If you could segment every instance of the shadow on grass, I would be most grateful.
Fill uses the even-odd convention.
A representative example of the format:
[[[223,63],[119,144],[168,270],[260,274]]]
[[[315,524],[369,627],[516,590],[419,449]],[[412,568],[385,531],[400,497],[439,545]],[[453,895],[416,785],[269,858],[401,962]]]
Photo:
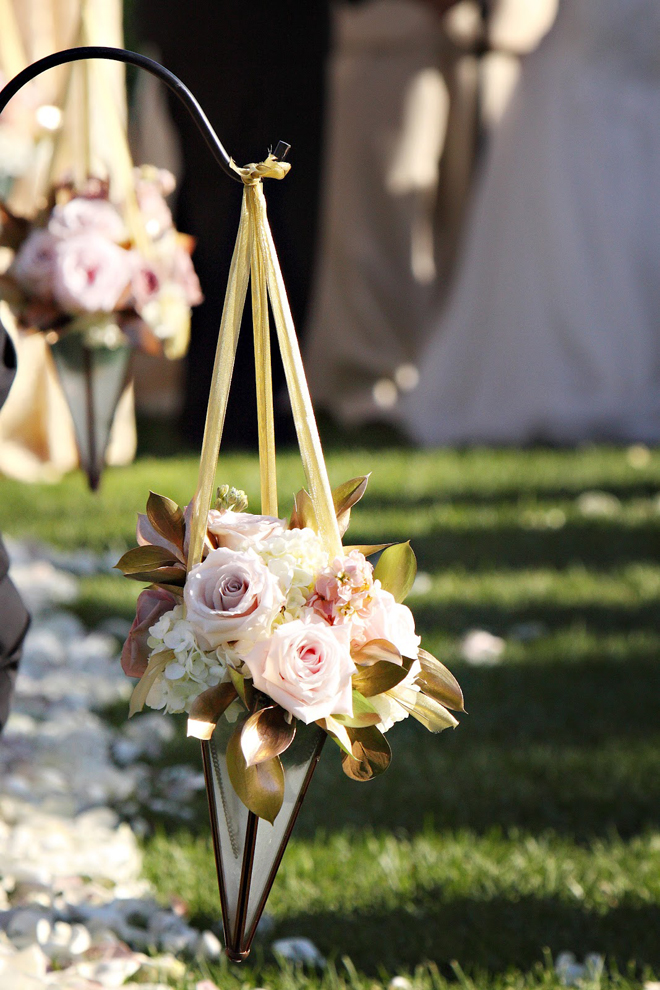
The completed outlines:
[[[392,972],[409,969],[426,960],[435,962],[447,976],[451,976],[450,961],[457,960],[466,972],[480,967],[495,972],[513,968],[527,969],[542,960],[544,948],[549,948],[554,958],[562,951],[573,951],[581,960],[587,952],[600,952],[623,970],[632,959],[640,966],[660,966],[660,908],[654,905],[634,906],[620,905],[600,915],[552,898],[521,897],[517,900],[494,898],[490,900],[446,899],[441,888],[427,890],[403,909],[340,915],[333,912],[291,915],[277,925],[276,937],[307,936],[328,956],[349,955],[358,969],[369,975],[378,976],[383,969]]]
[[[457,730],[431,736],[411,718],[394,728],[389,736],[394,758],[386,773],[367,784],[348,780],[341,771],[339,751],[328,742],[295,831],[302,836],[312,836],[319,827],[330,833],[352,827],[417,834],[429,826],[439,829],[469,829],[481,834],[498,827],[541,834],[550,829],[580,841],[617,833],[626,839],[656,826],[660,818],[660,731],[656,704],[660,693],[660,666],[655,659],[625,662],[541,663],[460,670],[469,713]],[[163,764],[189,762],[199,770],[199,751],[192,741],[177,737],[162,756]],[[205,793],[195,796],[188,826],[197,834],[208,831]],[[145,810],[145,817],[171,831],[177,825]]]
[[[569,521],[560,529],[531,529],[492,520],[487,527],[434,527],[411,538],[420,569],[432,572],[454,568],[476,571],[485,571],[506,569],[563,568],[583,565],[597,573],[615,568],[620,569],[631,563],[657,563],[660,543],[660,523],[640,523],[633,526],[614,525],[610,522]],[[365,533],[351,532],[351,540],[357,544],[375,542],[378,536],[395,540],[391,532],[385,537],[386,526]]]
[[[484,491],[483,479],[475,479],[474,489],[467,484],[458,490],[438,488],[435,492],[422,493],[399,488],[391,492],[369,490],[368,505],[370,510],[407,508],[412,509],[432,508],[438,506],[492,507],[501,508],[507,505],[518,507],[521,501],[525,509],[530,499],[534,499],[533,508],[549,508],[545,503],[572,500],[586,491],[605,492],[623,501],[634,499],[648,499],[658,495],[657,481],[632,478],[628,481],[614,481],[602,479],[602,484],[588,486],[582,478],[557,485],[556,481],[549,478],[546,484],[542,478],[535,477],[529,481],[522,479],[516,484],[506,483],[499,487],[493,486]]]
[[[481,600],[472,602],[456,600],[441,604],[413,603],[417,631],[423,636],[431,636],[440,630],[447,635],[459,636],[471,629],[485,629],[505,637],[513,626],[534,622],[553,632],[578,625],[595,634],[622,633],[657,634],[660,623],[660,602],[653,601],[639,605],[575,603],[575,605],[543,601],[506,606]]]

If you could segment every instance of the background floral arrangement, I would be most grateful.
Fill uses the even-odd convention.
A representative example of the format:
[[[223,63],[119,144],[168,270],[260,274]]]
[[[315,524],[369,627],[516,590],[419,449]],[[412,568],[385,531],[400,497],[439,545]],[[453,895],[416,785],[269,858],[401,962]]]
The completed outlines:
[[[290,521],[248,513],[245,493],[223,485],[208,515],[203,560],[187,572],[190,514],[165,497],[150,493],[146,515],[139,514],[137,533],[139,546],[127,552],[116,565],[127,577],[151,583],[138,597],[137,614],[122,653],[122,666],[127,675],[140,678],[129,705],[131,716],[144,706],[189,714],[189,733],[208,739],[220,716],[237,723],[227,749],[228,772],[237,795],[252,812],[272,822],[282,805],[285,774],[279,758],[295,738],[297,720],[320,725],[341,749],[343,769],[352,779],[367,780],[386,770],[392,755],[384,733],[410,714],[433,732],[458,725],[451,710],[463,711],[463,697],[457,681],[444,665],[420,647],[411,610],[402,603],[414,581],[417,563],[409,544],[343,547],[341,555],[331,558],[317,534],[312,500],[304,489],[296,496]],[[351,509],[365,492],[366,476],[347,482],[332,493],[341,536],[348,527]],[[366,558],[380,552],[376,567]]]
[[[188,343],[191,307],[203,300],[191,258],[194,240],[176,230],[165,197],[174,190],[175,178],[168,171],[145,165],[134,170],[134,201],[121,209],[110,200],[108,181],[90,177],[80,189],[67,182],[54,187],[48,206],[31,221],[17,218],[3,209],[1,243],[16,252],[12,262],[0,281],[0,293],[10,304],[21,329],[40,330],[54,334],[82,332],[86,346],[116,347],[127,342],[153,355],[163,352],[172,359],[184,355]]]

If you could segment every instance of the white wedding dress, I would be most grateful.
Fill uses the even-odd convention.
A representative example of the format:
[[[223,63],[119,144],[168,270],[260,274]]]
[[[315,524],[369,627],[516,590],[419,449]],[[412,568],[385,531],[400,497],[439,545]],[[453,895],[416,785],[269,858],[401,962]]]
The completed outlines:
[[[418,442],[428,445],[475,443],[518,443],[539,440],[574,442],[595,439],[660,442],[660,0],[562,0],[555,25],[525,64],[518,88],[493,141],[476,197],[456,282],[447,305],[419,357],[420,384],[403,405],[405,427]]]

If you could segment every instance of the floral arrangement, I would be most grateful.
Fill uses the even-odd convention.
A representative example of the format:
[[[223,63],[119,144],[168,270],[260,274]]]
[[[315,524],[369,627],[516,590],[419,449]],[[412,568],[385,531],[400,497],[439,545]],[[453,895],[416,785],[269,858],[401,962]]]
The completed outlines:
[[[127,577],[151,583],[138,597],[136,617],[121,654],[125,674],[140,678],[131,698],[130,715],[147,706],[169,712],[189,713],[189,734],[208,739],[220,716],[237,723],[226,753],[232,787],[246,806],[260,817],[273,822],[283,802],[284,775],[280,756],[294,740],[297,722],[318,724],[341,749],[344,772],[355,780],[368,780],[387,769],[392,754],[385,735],[395,723],[411,715],[433,732],[458,725],[452,711],[463,711],[462,689],[446,667],[421,647],[412,612],[403,602],[415,579],[416,561],[409,543],[343,547],[340,555],[331,558],[317,533],[313,503],[305,489],[297,494],[290,520],[248,513],[245,493],[223,485],[208,514],[202,562],[186,570],[191,512],[152,492],[145,513],[138,516],[138,547],[128,551],[116,565]],[[332,493],[341,537],[348,527],[351,509],[366,491],[367,476],[347,482]],[[380,553],[376,566],[367,558]]]
[[[80,189],[67,182],[54,187],[48,206],[31,221],[13,217],[3,208],[1,243],[15,250],[14,259],[0,281],[0,293],[11,305],[21,329],[48,331],[54,341],[62,333],[81,332],[88,347],[115,347],[128,343],[149,353],[178,357],[185,353],[189,336],[191,308],[203,299],[191,259],[194,240],[176,230],[165,197],[173,191],[175,182],[171,173],[148,165],[134,170],[134,200],[121,209],[110,200],[108,181],[90,177]]]

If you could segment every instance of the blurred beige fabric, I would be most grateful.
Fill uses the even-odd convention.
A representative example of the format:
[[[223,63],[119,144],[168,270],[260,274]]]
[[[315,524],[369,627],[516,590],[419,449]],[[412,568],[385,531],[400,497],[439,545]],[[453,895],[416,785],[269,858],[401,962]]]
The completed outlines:
[[[0,315],[15,344],[18,360],[18,370],[11,392],[0,414],[0,472],[28,482],[54,481],[78,464],[78,456],[72,422],[47,344],[40,334],[26,335],[18,332],[7,307],[3,303]],[[81,14],[81,0],[12,0],[1,0],[0,7],[8,4],[19,30],[27,63],[77,43]],[[135,422],[133,388],[129,384],[118,405],[106,458],[108,464],[127,464],[134,458],[137,444]],[[96,36],[90,42],[119,47],[123,44],[122,27],[122,5],[120,0],[86,0]],[[35,166],[12,192],[11,207],[28,214],[32,211],[48,174],[52,147],[44,147],[36,157]],[[106,162],[111,172],[117,156],[116,133],[107,124],[107,117],[92,94],[93,122],[92,144],[97,158]],[[96,74],[98,85],[104,86],[116,112],[118,125],[124,126],[126,114],[123,65],[98,63],[104,75]],[[35,87],[37,104],[61,103],[69,72],[67,67],[47,72],[28,86]],[[74,128],[78,123],[75,91],[64,126]],[[65,140],[60,142],[62,172],[70,164],[72,151]]]

